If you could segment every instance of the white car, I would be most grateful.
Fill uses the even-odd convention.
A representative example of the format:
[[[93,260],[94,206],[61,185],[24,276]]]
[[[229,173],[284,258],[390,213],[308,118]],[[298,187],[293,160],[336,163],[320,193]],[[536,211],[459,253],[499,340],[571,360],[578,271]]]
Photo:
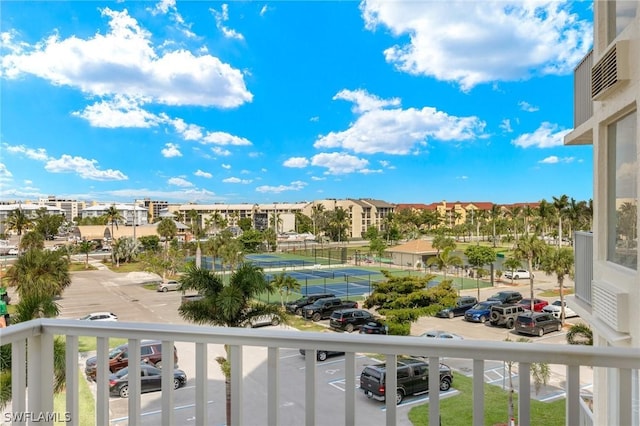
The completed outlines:
[[[79,318],[80,320],[101,321],[117,321],[118,319],[116,315],[112,313],[108,312],[94,312],[96,313],[91,313]]]
[[[159,292],[164,292],[180,290],[181,283],[175,280],[168,280],[170,281],[163,282],[159,284],[158,283],[157,290]]]
[[[245,323],[245,328],[251,328],[265,326],[276,326],[280,324],[280,318],[273,314],[269,314],[261,316],[255,317]]]
[[[504,272],[504,277],[508,279],[529,279],[534,276],[528,270],[522,269],[516,269],[518,270],[508,271]]]
[[[461,336],[454,333],[449,332],[440,330],[432,330],[424,333],[419,336],[422,337],[440,339],[462,340],[465,339]]]
[[[542,309],[542,312],[551,313],[555,318],[560,319],[561,315],[561,309],[562,305],[559,299],[550,304],[546,306]],[[564,303],[565,314],[565,318],[575,317],[579,315],[566,305],[566,300]]]
[[[12,248],[8,250],[7,254],[10,255],[17,255],[19,254],[19,250],[16,248]]]

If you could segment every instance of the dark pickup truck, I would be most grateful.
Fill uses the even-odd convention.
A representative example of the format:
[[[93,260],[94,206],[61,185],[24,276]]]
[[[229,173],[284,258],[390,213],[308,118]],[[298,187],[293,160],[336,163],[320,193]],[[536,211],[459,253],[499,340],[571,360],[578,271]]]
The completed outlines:
[[[341,309],[354,308],[358,308],[357,302],[349,301],[344,301],[336,297],[331,297],[327,298],[319,299],[313,303],[302,308],[302,316],[306,319],[312,319],[313,321],[317,321],[329,318],[334,311]]]
[[[407,396],[429,392],[429,366],[427,362],[421,359],[406,357],[400,357],[397,363],[397,388],[395,394],[396,404],[398,404]],[[372,365],[365,367],[360,376],[360,387],[368,398],[372,398],[381,401],[385,401],[386,397],[386,364]],[[444,364],[440,364],[440,376],[439,389],[444,392],[449,390],[453,381],[453,374],[450,368]],[[392,399],[394,395],[392,390],[390,390]]]

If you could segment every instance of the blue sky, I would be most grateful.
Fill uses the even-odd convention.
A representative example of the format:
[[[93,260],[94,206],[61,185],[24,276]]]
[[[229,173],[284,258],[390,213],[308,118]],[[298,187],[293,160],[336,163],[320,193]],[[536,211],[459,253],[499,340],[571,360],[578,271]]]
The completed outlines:
[[[165,2],[11,1],[0,3],[1,67],[0,200],[27,200],[49,195],[73,199],[128,202],[146,197],[174,202],[221,203],[295,202],[326,198],[375,198],[394,203],[428,203],[442,200],[524,202],[566,194],[579,200],[592,199],[592,146],[562,146],[563,136],[573,128],[573,69],[592,46],[592,2],[532,1],[297,1]]]

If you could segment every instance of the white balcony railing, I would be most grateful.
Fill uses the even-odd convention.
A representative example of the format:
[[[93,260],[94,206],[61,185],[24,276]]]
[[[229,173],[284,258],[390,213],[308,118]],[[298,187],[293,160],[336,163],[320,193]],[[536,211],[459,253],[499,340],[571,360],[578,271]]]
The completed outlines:
[[[216,399],[223,408],[226,395],[208,393],[208,344],[229,344],[231,367],[231,416],[233,425],[256,424],[256,418],[244,418],[243,386],[256,386],[255,380],[248,385],[243,365],[243,351],[250,347],[266,347],[266,416],[262,424],[277,425],[287,423],[288,419],[282,417],[280,377],[287,372],[281,370],[279,351],[284,348],[303,348],[307,350],[304,373],[304,425],[315,425],[317,417],[316,370],[315,351],[319,349],[345,351],[344,407],[335,407],[339,422],[341,416],[346,425],[358,424],[356,404],[356,353],[379,353],[387,357],[389,367],[387,389],[396,388],[395,360],[398,355],[410,354],[428,357],[430,366],[429,425],[439,425],[440,401],[438,364],[443,357],[472,360],[473,400],[473,426],[484,425],[484,362],[490,360],[519,362],[518,425],[530,426],[530,364],[540,362],[566,366],[566,425],[588,424],[589,414],[580,411],[584,409],[580,396],[580,366],[606,367],[618,371],[620,382],[619,389],[608,389],[615,397],[609,409],[619,411],[619,424],[631,424],[632,408],[631,376],[633,371],[640,369],[640,358],[635,350],[544,344],[528,344],[488,341],[431,341],[416,337],[356,335],[344,333],[317,333],[267,329],[240,329],[145,323],[90,323],[74,320],[40,319],[0,328],[0,343],[11,345],[12,361],[12,412],[49,413],[53,411],[53,342],[56,334],[66,338],[66,409],[72,425],[77,425],[79,417],[79,399],[78,336],[97,336],[97,372],[95,408],[97,425],[109,425],[108,342],[109,337],[127,338],[129,342],[129,359],[134,359],[142,338],[162,340],[163,353],[171,353],[176,342],[192,342],[195,346],[195,411],[193,424],[202,425],[211,423],[207,419],[209,399]],[[176,410],[172,385],[173,358],[165,357],[163,361],[160,425],[174,425]],[[141,425],[140,381],[131,380],[128,403],[128,425]],[[395,404],[387,404],[385,416],[387,425],[396,425],[398,418],[398,409]],[[131,363],[129,377],[140,377],[140,365]],[[27,423],[13,420],[15,425]]]

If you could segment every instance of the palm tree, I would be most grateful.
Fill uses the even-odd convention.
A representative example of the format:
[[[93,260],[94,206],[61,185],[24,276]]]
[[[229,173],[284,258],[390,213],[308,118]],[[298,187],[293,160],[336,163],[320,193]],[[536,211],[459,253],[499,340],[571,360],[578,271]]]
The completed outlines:
[[[563,284],[565,276],[573,276],[574,270],[574,256],[573,249],[569,248],[558,248],[548,250],[542,260],[542,267],[547,275],[556,274],[559,288],[559,292],[561,304],[561,321],[564,326],[565,316],[564,293]]]
[[[63,290],[72,283],[71,281],[68,269],[68,262],[66,258],[56,251],[40,250],[29,250],[20,256],[8,270],[6,274],[9,286],[15,287],[21,299],[30,296],[46,297],[53,298],[62,294]]]
[[[32,223],[30,218],[26,215],[22,208],[18,208],[11,211],[7,216],[4,222],[7,231],[15,231],[18,236],[22,236],[23,232],[24,231],[30,228]]]
[[[529,228],[530,226],[530,221],[533,216],[534,216],[535,212],[535,211],[531,206],[527,205],[526,205],[523,210],[524,219],[525,219],[524,233],[528,234],[530,230]]]
[[[119,222],[124,221],[124,218],[120,212],[114,204],[113,204],[106,210],[104,215],[107,221],[107,223],[111,225],[111,237],[112,241],[115,240],[114,233],[114,225],[117,230]]]
[[[558,247],[562,246],[562,223],[563,217],[567,208],[569,204],[569,199],[567,195],[563,195],[559,197],[553,197],[553,206],[555,207],[558,220]]]
[[[37,249],[40,250],[44,249],[44,237],[39,233],[35,231],[29,231],[23,235],[20,241],[19,248],[21,251],[25,251],[33,249]]]
[[[318,229],[318,225],[322,222],[322,218],[325,212],[325,208],[323,204],[316,204],[318,205],[313,205],[311,209],[311,217],[313,224],[314,235],[317,236]]]
[[[274,280],[273,280],[272,284],[278,291],[280,295],[281,301],[281,306],[284,310],[285,301],[284,299],[286,295],[287,303],[289,295],[293,292],[299,292],[301,288],[301,283],[288,274],[281,272],[280,274],[276,275]]]
[[[164,240],[164,264],[166,262],[168,243],[171,240],[177,235],[177,226],[174,220],[168,218],[164,218],[158,225],[156,231]],[[163,281],[166,277],[166,270],[163,270]]]
[[[517,242],[518,238],[518,220],[523,212],[523,208],[520,206],[513,206],[508,212],[509,216],[511,217],[512,223],[512,227],[514,235],[514,241]]]
[[[443,271],[444,276],[443,280],[447,280],[447,271],[450,266],[454,266],[461,267],[463,264],[462,257],[452,254],[453,248],[449,247],[445,247],[442,251],[435,256],[429,258],[426,262],[428,266],[435,265],[439,268],[438,269]]]
[[[553,215],[554,206],[544,199],[539,203],[537,210],[537,214],[540,220],[541,231],[543,235],[547,235],[547,226],[550,220]]]
[[[489,212],[492,224],[492,236],[493,246],[495,249],[496,245],[496,223],[497,219],[501,216],[501,206],[496,204],[493,204]]]
[[[534,289],[534,285],[533,262],[541,258],[544,254],[547,248],[546,244],[535,235],[536,234],[530,235],[525,234],[518,242],[514,251],[514,255],[517,259],[526,260],[529,272],[530,272],[530,288],[531,310],[533,312]]]
[[[77,249],[79,253],[85,254],[85,269],[89,268],[88,262],[89,258],[89,254],[94,250],[95,246],[94,242],[85,240],[78,244]]]
[[[342,207],[338,207],[333,211],[329,221],[329,225],[331,228],[332,235],[334,240],[340,242],[342,241],[343,232],[349,227],[349,212]]]
[[[245,262],[231,276],[228,286],[223,285],[221,278],[213,272],[192,266],[188,268],[182,280],[182,290],[196,290],[205,297],[199,300],[182,303],[179,308],[179,313],[182,318],[193,323],[229,327],[242,327],[253,318],[266,315],[274,315],[285,321],[284,315],[278,306],[252,302],[262,293],[272,294],[275,289],[265,278],[264,271],[259,267]],[[230,365],[228,356],[216,358],[225,377],[226,394],[227,398],[226,414],[228,425],[234,424],[231,414],[231,397]]]
[[[521,261],[515,257],[510,257],[503,262],[503,267],[508,268],[508,270],[513,271],[520,267],[521,267]],[[514,274],[512,274],[511,277],[511,284],[513,284],[514,280]]]

